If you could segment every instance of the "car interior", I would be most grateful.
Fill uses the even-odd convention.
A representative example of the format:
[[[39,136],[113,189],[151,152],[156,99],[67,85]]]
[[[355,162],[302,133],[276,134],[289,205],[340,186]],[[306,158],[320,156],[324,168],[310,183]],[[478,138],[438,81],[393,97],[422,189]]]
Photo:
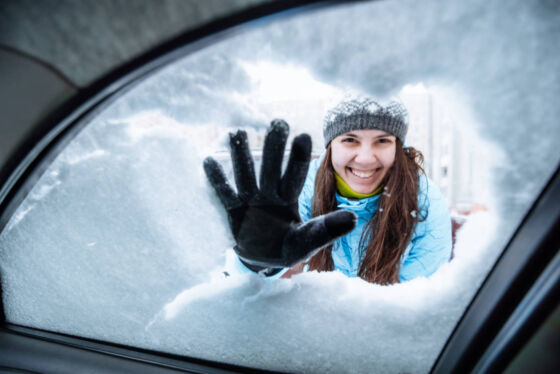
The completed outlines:
[[[459,5],[437,0],[421,2],[395,0],[351,1],[262,0],[240,1],[45,1],[4,1],[0,3],[0,107],[3,115],[0,125],[0,371],[30,373],[253,373],[310,372],[370,372],[368,367],[383,372],[478,373],[552,373],[560,371],[558,348],[560,341],[560,127],[558,122],[560,89],[560,3],[553,1],[504,3],[496,1]],[[430,108],[445,108],[449,98],[457,118],[447,119],[444,109],[428,112],[439,123],[426,139],[450,139],[429,146],[427,168],[452,203],[454,258],[431,279],[394,289],[398,296],[386,296],[388,290],[338,278],[337,274],[322,278],[293,269],[273,286],[254,278],[227,279],[228,274],[195,273],[201,268],[220,267],[229,238],[221,231],[228,223],[210,207],[205,214],[192,207],[213,205],[200,168],[202,157],[211,154],[227,165],[226,133],[242,125],[256,145],[274,110],[293,111],[292,133],[320,131],[306,128],[310,112],[322,113],[328,98],[345,84],[366,92],[429,99]],[[415,301],[423,298],[445,306],[449,295],[465,302],[446,319],[444,313],[418,320],[434,325],[418,327],[427,340],[437,336],[429,351],[384,352],[378,347],[420,339],[416,337],[390,339],[404,331],[397,318],[414,322]],[[334,310],[344,302],[334,297],[324,315],[311,297],[344,288],[350,305],[379,306],[379,311]],[[366,338],[344,349],[350,337],[341,332],[343,316],[348,319],[348,333],[381,329],[386,342]],[[402,309],[386,323],[358,326],[394,305]],[[499,196],[495,205],[477,199],[484,194]],[[457,290],[444,288],[446,277],[461,285]],[[465,154],[458,168],[444,160]],[[191,257],[180,254],[186,243],[193,243]],[[498,233],[492,238],[483,230],[486,224]],[[488,256],[468,252],[479,245]],[[410,137],[423,145],[423,132]],[[186,190],[193,194],[190,202],[179,194]],[[429,292],[445,289],[440,299]],[[259,65],[263,55],[274,62]],[[273,311],[271,305],[285,305],[285,309]],[[460,130],[445,130],[450,122]],[[210,226],[194,225],[216,219]],[[215,250],[219,259],[206,259]],[[288,84],[284,97],[279,87]],[[265,91],[269,77],[273,88]],[[467,122],[478,125],[460,129]]]

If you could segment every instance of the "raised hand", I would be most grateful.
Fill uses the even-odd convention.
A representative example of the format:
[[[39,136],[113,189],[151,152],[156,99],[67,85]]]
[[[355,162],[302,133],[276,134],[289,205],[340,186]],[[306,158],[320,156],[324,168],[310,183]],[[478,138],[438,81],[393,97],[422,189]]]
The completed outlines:
[[[228,214],[230,226],[236,243],[234,249],[242,262],[253,271],[261,271],[268,275],[274,274],[276,269],[292,266],[309,258],[324,246],[352,230],[357,222],[353,212],[340,210],[302,223],[298,211],[297,201],[305,180],[310,160],[311,148],[311,140],[308,134],[298,135],[293,141],[289,160],[283,177],[281,170],[284,151],[289,132],[289,126],[282,120],[275,120],[271,124],[266,136],[263,151],[259,186],[257,186],[253,162],[250,152],[246,133],[242,131],[230,135],[230,148],[237,193],[230,186],[221,166],[211,157],[204,159],[204,170]]]

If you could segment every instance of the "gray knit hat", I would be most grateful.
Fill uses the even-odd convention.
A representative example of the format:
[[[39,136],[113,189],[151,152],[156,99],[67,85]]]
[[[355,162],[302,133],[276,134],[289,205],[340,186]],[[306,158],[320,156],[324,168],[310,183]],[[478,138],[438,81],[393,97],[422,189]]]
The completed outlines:
[[[325,143],[325,147],[336,137],[344,133],[355,130],[368,129],[377,129],[388,132],[394,135],[404,143],[408,127],[408,114],[406,108],[401,104],[395,101],[389,102],[386,106],[382,106],[372,99],[364,98],[356,98],[343,101],[334,108],[328,112],[324,120],[323,132]]]

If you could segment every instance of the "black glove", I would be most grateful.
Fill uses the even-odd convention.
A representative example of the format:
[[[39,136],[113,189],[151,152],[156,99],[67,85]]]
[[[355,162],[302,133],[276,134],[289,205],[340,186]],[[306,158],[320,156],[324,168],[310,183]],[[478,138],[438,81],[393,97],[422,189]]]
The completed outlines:
[[[303,223],[298,212],[298,198],[305,180],[310,160],[311,148],[311,140],[308,134],[298,135],[293,141],[290,157],[284,175],[280,176],[284,151],[289,131],[287,123],[281,120],[274,120],[267,133],[263,150],[259,189],[257,186],[253,162],[249,149],[246,131],[239,131],[234,135],[230,133],[230,149],[237,190],[237,195],[228,183],[222,168],[213,158],[209,157],[204,160],[204,171],[228,213],[230,227],[236,242],[234,249],[242,262],[251,270],[269,275],[273,275],[283,267],[290,267],[309,258],[324,246],[352,230],[356,223],[356,215],[350,211],[339,210]]]

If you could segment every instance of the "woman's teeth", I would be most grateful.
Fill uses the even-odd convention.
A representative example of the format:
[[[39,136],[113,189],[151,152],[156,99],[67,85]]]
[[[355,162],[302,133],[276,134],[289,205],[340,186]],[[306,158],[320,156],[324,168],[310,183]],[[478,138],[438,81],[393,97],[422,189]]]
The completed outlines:
[[[350,167],[350,171],[355,175],[361,178],[367,178],[371,177],[374,173],[376,171],[358,171],[351,168]]]

